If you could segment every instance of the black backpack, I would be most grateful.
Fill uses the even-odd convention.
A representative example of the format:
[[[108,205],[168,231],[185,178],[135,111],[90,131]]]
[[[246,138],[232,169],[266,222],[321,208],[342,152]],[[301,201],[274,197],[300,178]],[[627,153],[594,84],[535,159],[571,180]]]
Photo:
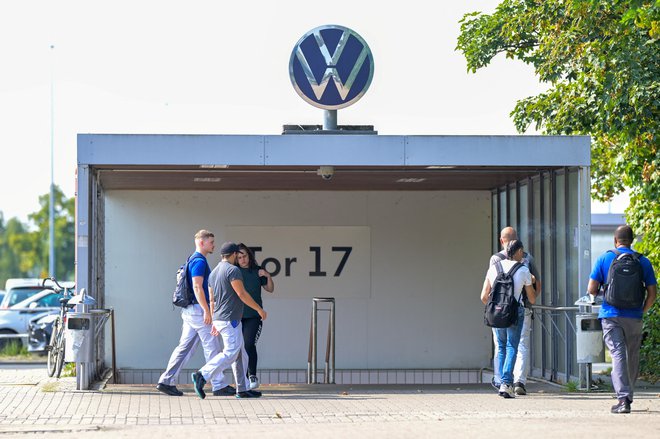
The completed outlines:
[[[173,305],[184,308],[195,302],[194,289],[187,280],[187,276],[189,269],[189,264],[194,260],[202,257],[198,256],[193,258],[189,257],[185,263],[178,269],[176,274],[177,282],[172,301]]]
[[[617,308],[624,309],[636,309],[642,307],[644,303],[646,290],[644,282],[642,266],[639,259],[642,254],[636,253],[624,253],[617,250],[608,250],[616,255],[609,268],[605,288],[605,301],[609,304]]]
[[[503,272],[502,262],[498,261],[495,265],[497,271],[497,275],[493,283],[488,301],[485,307],[484,318],[484,323],[488,326],[496,328],[507,328],[517,323],[518,317],[519,302],[515,297],[513,277],[517,270],[524,265],[519,262],[515,263],[508,272]]]

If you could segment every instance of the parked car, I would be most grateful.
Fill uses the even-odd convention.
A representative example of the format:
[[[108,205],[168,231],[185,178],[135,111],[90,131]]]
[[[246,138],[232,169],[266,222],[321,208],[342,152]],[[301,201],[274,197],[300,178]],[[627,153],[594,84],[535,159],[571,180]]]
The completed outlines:
[[[14,304],[7,309],[0,309],[0,334],[27,334],[28,330],[28,325],[31,319],[59,310],[59,298],[62,297],[51,289],[43,289],[24,300]],[[4,346],[10,339],[4,338],[0,338],[0,348]]]
[[[5,290],[0,290],[0,303],[1,303],[5,295]]]
[[[54,323],[57,319],[59,315],[59,311],[54,311],[52,313],[36,317],[31,319],[28,325],[28,344],[27,348],[28,352],[43,354],[46,354],[46,347],[50,340]]]
[[[43,280],[34,278],[33,279],[25,278],[14,278],[6,280],[5,287],[6,294],[0,302],[0,309],[7,309],[14,305],[51,286],[52,284],[51,280],[46,280],[45,286]]]

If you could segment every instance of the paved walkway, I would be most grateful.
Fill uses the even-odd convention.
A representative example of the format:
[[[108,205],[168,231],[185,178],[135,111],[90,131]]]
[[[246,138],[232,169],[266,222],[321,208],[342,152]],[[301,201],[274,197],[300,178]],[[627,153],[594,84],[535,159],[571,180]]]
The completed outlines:
[[[151,437],[178,438],[212,434],[245,438],[247,434],[278,438],[303,437],[360,437],[377,435],[381,437],[436,437],[453,434],[463,437],[487,437],[498,431],[507,434],[524,429],[526,433],[544,437],[581,437],[597,435],[601,437],[660,437],[660,396],[658,387],[639,390],[630,415],[611,415],[608,409],[615,402],[610,393],[566,393],[560,387],[544,383],[529,383],[529,395],[511,400],[499,399],[489,385],[361,386],[299,385],[282,385],[262,386],[264,395],[261,399],[241,400],[230,397],[209,397],[200,401],[189,386],[183,387],[184,397],[170,397],[158,393],[153,386],[109,385],[102,391],[76,391],[74,378],[48,379],[44,367],[17,369],[5,366],[0,372],[0,434],[42,433],[42,437],[139,438]]]

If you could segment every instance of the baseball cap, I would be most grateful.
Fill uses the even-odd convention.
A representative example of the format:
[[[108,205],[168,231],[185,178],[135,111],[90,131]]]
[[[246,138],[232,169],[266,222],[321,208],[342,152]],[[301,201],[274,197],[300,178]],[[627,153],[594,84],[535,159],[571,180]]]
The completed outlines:
[[[239,248],[238,245],[232,242],[227,242],[223,243],[220,249],[220,254],[223,255],[227,255],[239,252]]]

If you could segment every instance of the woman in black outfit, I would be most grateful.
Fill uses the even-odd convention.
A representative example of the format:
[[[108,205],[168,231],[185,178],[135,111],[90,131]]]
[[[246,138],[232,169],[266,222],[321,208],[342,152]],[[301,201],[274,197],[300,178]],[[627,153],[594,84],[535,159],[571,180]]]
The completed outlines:
[[[270,274],[256,263],[253,252],[244,243],[239,244],[238,264],[243,276],[243,280],[245,288],[255,301],[261,306],[263,306],[261,292],[262,288],[271,294],[274,290],[274,284]],[[242,326],[245,348],[249,358],[248,369],[248,377],[250,390],[256,389],[260,384],[256,375],[257,369],[257,355],[256,344],[260,336],[262,325],[262,321],[258,314],[251,308],[246,306],[243,313]]]

